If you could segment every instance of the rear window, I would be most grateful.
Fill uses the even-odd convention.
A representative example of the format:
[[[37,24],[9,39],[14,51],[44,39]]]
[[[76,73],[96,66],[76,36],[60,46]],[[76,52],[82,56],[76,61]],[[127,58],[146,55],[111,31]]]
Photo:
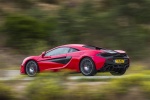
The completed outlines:
[[[70,48],[69,52],[75,52],[79,51],[79,50],[72,48]]]
[[[95,50],[99,50],[102,49],[102,48],[94,46],[88,45],[87,45],[83,46],[83,47]]]

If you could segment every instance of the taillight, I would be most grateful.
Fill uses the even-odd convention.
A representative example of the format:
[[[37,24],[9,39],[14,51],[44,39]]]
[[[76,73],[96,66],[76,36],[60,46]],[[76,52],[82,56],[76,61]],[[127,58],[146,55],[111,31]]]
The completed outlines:
[[[112,55],[109,53],[98,53],[97,56],[104,57],[108,57]]]
[[[101,53],[98,53],[97,56],[106,57],[114,56],[115,57],[127,57],[127,54],[125,53],[110,53],[105,52]]]
[[[108,53],[101,53],[102,58],[103,57],[108,57],[113,55],[109,53]]]

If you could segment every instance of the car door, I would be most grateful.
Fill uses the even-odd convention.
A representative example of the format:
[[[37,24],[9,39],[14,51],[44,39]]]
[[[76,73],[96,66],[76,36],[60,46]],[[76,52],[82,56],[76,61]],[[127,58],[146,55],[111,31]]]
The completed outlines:
[[[40,66],[40,70],[45,70],[58,69],[63,68],[68,60],[72,58],[68,58],[66,55],[69,51],[70,48],[64,47],[60,47],[55,49],[54,49],[47,52],[44,57],[39,60],[41,61],[38,61],[38,65]]]
[[[80,56],[84,53],[80,52],[80,50],[74,48],[70,48],[69,53],[68,52],[67,57],[71,57],[71,61],[67,66],[67,68],[74,70],[77,70],[75,69],[80,68],[78,67],[80,60]]]

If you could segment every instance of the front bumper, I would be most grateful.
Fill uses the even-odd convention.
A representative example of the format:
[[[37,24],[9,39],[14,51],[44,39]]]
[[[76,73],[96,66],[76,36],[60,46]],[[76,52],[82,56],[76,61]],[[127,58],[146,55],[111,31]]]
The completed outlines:
[[[130,66],[130,62],[128,57],[117,58],[112,58],[114,57],[110,58],[106,58],[106,61],[103,67],[97,71],[104,72],[117,71],[124,69],[126,69]],[[124,63],[119,64],[115,63],[115,60],[117,59],[124,59]]]
[[[20,70],[20,74],[26,74],[25,71],[25,69],[23,65],[21,65]]]

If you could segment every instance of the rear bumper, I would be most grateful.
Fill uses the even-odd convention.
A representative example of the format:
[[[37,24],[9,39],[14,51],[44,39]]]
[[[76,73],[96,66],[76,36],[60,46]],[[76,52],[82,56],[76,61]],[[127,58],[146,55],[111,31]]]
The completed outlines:
[[[117,71],[124,69],[127,69],[130,65],[130,63],[129,58],[125,57],[127,58],[106,58],[106,61],[103,67],[97,71],[104,72]],[[117,64],[115,63],[115,59],[123,59],[126,61],[122,64]]]

